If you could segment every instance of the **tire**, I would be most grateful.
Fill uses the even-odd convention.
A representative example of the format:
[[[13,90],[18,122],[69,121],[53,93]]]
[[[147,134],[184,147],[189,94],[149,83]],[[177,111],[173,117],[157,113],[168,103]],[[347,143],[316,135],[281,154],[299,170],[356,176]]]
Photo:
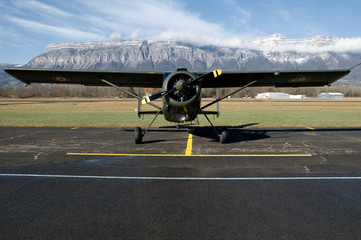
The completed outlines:
[[[222,132],[220,136],[220,141],[222,144],[227,142],[228,136],[228,131],[222,131]]]
[[[141,128],[140,127],[136,127],[134,130],[135,143],[137,144],[141,144],[142,142],[142,137],[143,137]]]

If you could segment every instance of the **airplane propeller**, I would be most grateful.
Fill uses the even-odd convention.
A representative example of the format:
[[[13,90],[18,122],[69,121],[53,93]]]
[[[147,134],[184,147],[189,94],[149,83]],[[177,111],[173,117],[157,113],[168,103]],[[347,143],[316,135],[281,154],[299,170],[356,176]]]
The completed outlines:
[[[221,75],[223,71],[219,70],[215,70],[215,71],[205,74],[189,82],[188,82],[184,80],[178,80],[173,88],[169,90],[165,90],[161,92],[155,94],[148,97],[144,97],[142,101],[142,104],[150,103],[150,102],[167,95],[177,90],[177,91],[182,92],[186,91],[187,87],[195,85],[205,80],[207,81],[208,80],[213,79]]]

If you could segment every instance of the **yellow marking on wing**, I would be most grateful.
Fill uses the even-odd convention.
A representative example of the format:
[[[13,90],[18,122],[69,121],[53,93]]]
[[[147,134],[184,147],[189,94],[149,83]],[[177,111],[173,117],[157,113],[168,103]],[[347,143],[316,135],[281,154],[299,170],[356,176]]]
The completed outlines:
[[[217,70],[213,71],[213,73],[215,78],[221,75],[222,73],[222,71],[220,70]]]
[[[315,130],[317,129],[310,127],[306,127],[306,129]]]

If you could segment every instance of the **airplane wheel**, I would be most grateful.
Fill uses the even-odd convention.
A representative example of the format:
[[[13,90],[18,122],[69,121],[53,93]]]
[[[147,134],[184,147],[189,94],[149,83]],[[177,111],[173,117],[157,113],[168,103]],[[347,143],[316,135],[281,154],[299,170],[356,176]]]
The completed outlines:
[[[142,137],[143,137],[141,128],[140,127],[136,127],[134,130],[135,143],[137,144],[141,144],[142,142]]]
[[[220,136],[220,142],[222,143],[226,143],[227,141],[228,135],[228,131],[222,131],[221,135]]]

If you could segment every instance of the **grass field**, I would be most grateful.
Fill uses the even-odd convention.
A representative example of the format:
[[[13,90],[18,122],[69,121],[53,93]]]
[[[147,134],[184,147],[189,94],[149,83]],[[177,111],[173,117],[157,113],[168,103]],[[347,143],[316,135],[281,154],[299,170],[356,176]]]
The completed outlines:
[[[41,127],[46,126],[69,127],[133,127],[137,126],[146,127],[154,116],[144,116],[144,119],[139,119],[135,110],[137,107],[137,101],[120,99],[119,100],[111,99],[0,99],[0,126],[32,126]],[[237,126],[250,124],[254,127],[260,128],[265,127],[361,127],[361,99],[346,99],[338,101],[316,100],[295,100],[291,101],[253,100],[234,99],[220,102],[221,113],[219,118],[212,118],[215,126]],[[163,116],[159,116],[153,126],[169,126],[175,125],[164,120]],[[205,126],[210,125],[203,116],[199,116],[200,125]],[[143,110],[153,110],[151,107],[147,106]],[[201,102],[204,104],[210,101],[207,99]],[[161,105],[160,101],[154,103]]]

